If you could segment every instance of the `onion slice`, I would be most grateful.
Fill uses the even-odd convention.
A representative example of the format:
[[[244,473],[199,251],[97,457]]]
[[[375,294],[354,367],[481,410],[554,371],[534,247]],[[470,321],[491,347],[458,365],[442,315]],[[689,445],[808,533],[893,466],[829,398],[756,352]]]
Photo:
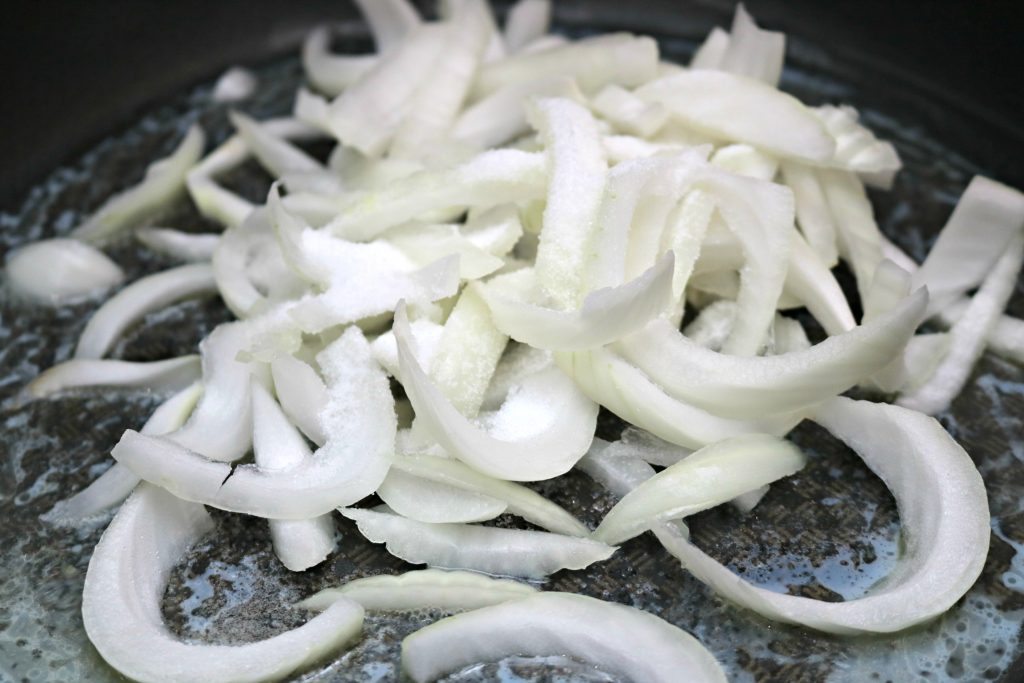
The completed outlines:
[[[806,350],[782,355],[745,358],[714,352],[685,337],[664,319],[654,320],[643,329],[618,343],[614,348],[649,376],[658,378],[658,384],[670,395],[725,417],[752,419],[768,413],[799,410],[828,399],[848,389],[886,366],[901,353],[923,318],[928,299],[926,290],[921,289],[906,299],[894,310],[846,333],[831,337]]]
[[[494,578],[471,572],[427,569],[407,572],[394,576],[382,575],[356,579],[336,588],[325,589],[302,601],[297,606],[318,611],[326,609],[340,598],[346,598],[361,604],[365,610],[392,611],[427,609],[442,609],[448,611],[471,610],[536,595],[537,590],[528,584],[511,580]]]
[[[344,516],[356,522],[360,532],[373,543],[384,543],[391,554],[413,564],[425,564],[438,568],[474,570],[494,575],[540,579],[561,569],[581,569],[611,556],[616,549],[594,540],[537,531],[456,524],[429,524],[408,519],[386,512],[348,508],[341,511]]]
[[[509,399],[497,413],[491,433],[510,433],[503,439],[479,428],[458,412],[424,373],[410,348],[410,330],[403,305],[396,313],[394,326],[404,386],[417,415],[427,433],[449,453],[482,472],[494,477],[514,481],[526,481],[547,479],[565,473],[588,448],[596,426],[597,406],[580,393],[567,378],[553,368],[538,373],[523,381],[516,404],[511,404]]]
[[[368,344],[357,327],[351,327],[319,356],[328,378],[328,402],[321,419],[328,440],[312,455],[302,439],[294,432],[284,440],[298,464],[287,469],[268,470],[248,463],[232,469],[227,463],[213,461],[175,443],[175,433],[165,438],[145,436],[128,429],[111,454],[142,478],[159,485],[183,499],[200,502],[222,509],[277,520],[308,520],[357,501],[374,492],[386,476],[393,453],[396,427],[394,405],[386,375],[371,357]],[[282,418],[277,424],[291,428]]]
[[[559,366],[586,395],[623,419],[671,443],[688,448],[697,448],[737,435],[762,432],[778,435],[784,435],[804,418],[801,412],[769,414],[747,421],[730,419],[718,416],[670,396],[642,372],[609,349],[605,348],[581,352],[555,354]]]
[[[60,363],[44,371],[26,386],[26,392],[34,398],[43,398],[67,389],[104,386],[131,388],[142,388],[155,392],[177,392],[195,382],[200,376],[199,356],[187,355],[162,361],[146,362],[136,362],[112,360],[77,359]]]
[[[188,262],[205,262],[211,260],[221,238],[218,234],[190,233],[168,228],[158,228],[152,227],[139,229],[136,233],[136,238],[150,250],[180,260]]]
[[[138,227],[137,223],[167,205],[171,200],[184,191],[186,175],[198,161],[202,153],[205,142],[203,131],[198,125],[194,125],[188,131],[172,154],[151,164],[147,170],[144,179],[137,185],[107,200],[87,221],[72,232],[71,238],[93,242],[102,240],[125,228]]]
[[[34,242],[14,250],[7,256],[5,270],[7,281],[15,292],[34,301],[58,305],[111,288],[123,282],[125,276],[123,270],[99,249],[74,239],[57,238]]]
[[[861,598],[835,603],[778,593],[753,586],[680,537],[658,536],[689,571],[723,596],[770,619],[840,634],[897,632],[932,619],[949,609],[973,585],[984,565],[991,534],[989,511],[983,481],[970,458],[935,419],[900,407],[838,397],[822,407],[813,419],[850,446],[892,491],[899,509],[906,546],[892,574]]]
[[[145,316],[183,299],[217,291],[211,264],[199,263],[172,268],[162,272],[143,277],[130,284],[108,300],[93,313],[81,335],[75,351],[75,359],[101,358],[108,353],[122,334]]]
[[[584,350],[609,344],[637,330],[668,309],[673,293],[674,258],[670,251],[656,265],[637,278],[620,286],[594,291],[587,295],[580,310],[558,311],[515,300],[498,293],[490,293],[485,289],[485,297],[496,325],[512,338],[537,348],[564,351]]]
[[[402,669],[414,682],[424,683],[477,663],[495,661],[514,655],[542,656],[569,655],[628,680],[652,683],[676,683],[681,680],[696,683],[724,683],[727,679],[714,657],[692,636],[656,616],[635,608],[570,593],[543,592],[534,596],[472,611],[441,620],[406,637],[402,644]]]
[[[214,526],[211,517],[198,505],[182,501],[155,487],[143,486],[124,504],[93,551],[84,585],[82,615],[87,635],[102,657],[121,674],[141,682],[212,683],[241,683],[278,680],[354,640],[361,633],[364,609],[355,601],[340,599],[303,626],[268,639],[242,645],[202,645],[180,641],[163,625],[161,602],[169,573],[186,551]]]
[[[517,53],[530,43],[546,34],[550,26],[552,6],[551,0],[519,0],[509,9],[504,28],[504,42],[509,54]]]
[[[493,519],[506,511],[507,503],[491,496],[426,479],[397,470],[393,467],[375,492],[386,505],[400,515],[415,521],[430,523],[462,523],[479,522]]]
[[[609,511],[591,537],[610,544],[617,544],[629,539],[660,523],[681,518],[718,505],[797,471],[805,464],[806,458],[794,445],[778,438],[760,434],[752,434],[727,439],[703,448],[652,477],[627,495]]]

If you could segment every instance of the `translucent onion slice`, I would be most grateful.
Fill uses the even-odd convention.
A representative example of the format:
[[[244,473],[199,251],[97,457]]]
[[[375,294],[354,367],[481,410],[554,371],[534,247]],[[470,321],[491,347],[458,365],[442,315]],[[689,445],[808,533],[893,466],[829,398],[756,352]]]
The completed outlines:
[[[836,140],[836,153],[829,166],[856,172],[866,184],[888,190],[892,185],[895,175],[902,166],[898,153],[891,143],[878,140],[870,130],[858,122],[859,113],[852,107],[825,105],[814,110],[823,121],[826,127]]]
[[[278,680],[351,642],[361,633],[364,609],[354,601],[341,599],[302,626],[265,640],[239,645],[211,645],[187,643],[176,638],[163,623],[161,602],[170,572],[186,551],[214,526],[211,519],[201,506],[182,501],[155,487],[143,486],[124,504],[93,551],[83,590],[82,616],[89,639],[109,665],[130,679],[151,683],[174,681],[178,683],[241,683]]]
[[[962,316],[950,329],[947,353],[929,378],[911,392],[900,397],[896,403],[902,406],[914,409],[926,414],[935,414],[947,409],[966,384],[975,364],[985,349],[986,339],[993,330],[1015,289],[1024,259],[1024,231],[1019,231],[1007,246],[1005,252],[1000,256]]]
[[[99,249],[75,239],[56,238],[34,242],[13,250],[7,255],[5,268],[6,280],[15,293],[37,302],[60,305],[78,298],[101,292],[120,284],[125,278],[123,270]]]
[[[203,262],[210,261],[221,238],[218,234],[189,233],[167,228],[142,228],[136,232],[136,238],[148,248],[155,252],[169,256],[176,259],[188,262]]]
[[[485,296],[496,326],[517,341],[539,348],[564,351],[583,350],[609,344],[643,327],[646,323],[668,310],[673,294],[674,257],[671,252],[663,256],[656,265],[637,278],[617,287],[598,290],[588,294],[578,310],[558,311],[515,300],[498,293],[490,293],[485,289]]]
[[[329,400],[326,386],[315,369],[306,363],[290,355],[281,355],[273,360],[270,366],[275,392],[283,410],[291,422],[303,432],[316,445],[321,446],[325,443],[326,438],[320,417]]]
[[[929,309],[929,317],[944,309],[985,280],[995,264],[1006,251],[1013,238],[1024,230],[1024,193],[981,176],[975,176],[967,187],[924,262],[914,275],[914,286],[927,286],[932,299]]]
[[[529,111],[530,119],[547,149],[549,182],[541,234],[534,265],[540,287],[560,310],[574,309],[581,303],[584,293],[583,279],[587,248],[593,236],[604,193],[607,170],[607,164],[596,123],[589,111],[580,105],[567,99],[541,99]]]
[[[126,467],[114,462],[112,466],[84,489],[67,499],[59,502],[44,516],[44,520],[56,523],[72,523],[95,515],[122,502],[139,485],[140,479]],[[187,420],[204,390],[200,381],[179,392],[163,403],[153,412],[140,431],[147,434],[164,434],[180,427]]]
[[[421,267],[437,260],[454,254],[459,256],[460,278],[467,280],[476,280],[490,275],[504,266],[503,259],[486,252],[464,236],[457,224],[433,224],[409,223],[389,230],[381,237],[399,249],[410,261]]]
[[[659,102],[671,112],[672,116],[698,132],[717,138],[750,144],[760,149],[789,159],[812,162],[824,162],[831,159],[835,151],[835,142],[818,118],[797,99],[756,80],[719,71],[695,70],[671,75],[646,83],[636,90],[636,94],[649,102]]]
[[[191,127],[172,154],[151,164],[141,182],[129,189],[108,199],[87,221],[73,231],[70,236],[76,239],[93,242],[103,240],[123,229],[138,227],[139,222],[165,207],[170,201],[184,191],[186,174],[199,161],[205,142],[205,137],[201,129],[196,125]]]
[[[420,172],[391,183],[379,190],[350,193],[330,202],[330,215],[336,216],[325,228],[330,232],[344,238],[359,241],[369,240],[391,227],[418,218],[431,211],[478,206],[488,207],[509,202],[518,202],[541,198],[545,193],[547,177],[545,155],[538,153],[529,153],[511,149],[488,151],[455,168]],[[295,199],[294,195],[285,199],[285,205]]]
[[[505,512],[507,505],[502,501],[493,497],[418,477],[392,468],[376,492],[383,502],[401,516],[420,522],[433,523],[464,523],[490,520]]]
[[[896,406],[859,401],[838,397],[821,408],[813,419],[850,446],[892,491],[899,509],[905,544],[896,568],[862,598],[833,603],[773,592],[750,584],[682,538],[658,534],[668,550],[679,559],[687,569],[721,595],[768,618],[837,634],[894,633],[927,621],[945,612],[973,585],[984,565],[991,535],[989,512],[984,484],[971,459],[934,418]]]
[[[735,435],[762,432],[778,435],[784,435],[804,418],[801,412],[764,415],[749,421],[737,420],[721,417],[669,396],[641,371],[608,349],[595,349],[588,351],[556,354],[556,362],[587,396],[628,422],[648,431],[669,442],[688,448],[698,448]]]
[[[357,501],[373,493],[386,476],[394,450],[396,423],[393,400],[386,376],[371,357],[368,345],[357,327],[351,327],[318,357],[328,379],[328,404],[321,418],[328,441],[312,455],[298,434],[287,440],[300,464],[285,470],[268,470],[249,464],[232,467],[226,463],[213,461],[176,444],[171,438],[148,437],[128,430],[111,454],[145,480],[161,485],[179,497],[222,509],[278,520],[308,520]]]
[[[527,378],[517,393],[513,393],[494,417],[490,431],[483,431],[458,412],[422,370],[410,348],[409,331],[404,307],[400,307],[395,316],[395,331],[404,386],[424,430],[449,453],[482,472],[497,478],[518,481],[542,480],[563,474],[586,452],[596,427],[597,406],[580,393],[567,378],[553,368]]]
[[[421,318],[410,322],[410,329],[413,340],[413,351],[424,370],[430,373],[445,327],[425,318]],[[370,345],[375,358],[392,377],[401,378],[398,354],[394,331],[388,330],[377,337]]]
[[[285,416],[282,410],[259,381],[252,385],[253,419],[253,453],[256,466],[266,471],[291,469],[302,466],[310,454],[302,437]],[[270,520],[269,524],[275,552],[285,567],[292,571],[303,571],[320,563],[335,549],[335,526],[329,513],[309,520]]]
[[[472,611],[441,620],[406,637],[402,645],[402,669],[416,683],[436,680],[447,674],[477,663],[497,661],[513,655],[543,656],[568,655],[628,680],[661,683],[684,681],[695,683],[724,683],[727,679],[714,657],[692,636],[656,616],[635,608],[570,593],[542,592],[534,596]]]
[[[604,457],[638,458],[647,463],[661,467],[668,467],[677,463],[692,454],[693,450],[677,446],[636,427],[627,426],[621,435],[619,440],[608,443],[596,438],[588,455],[600,450]]]
[[[708,34],[704,41],[695,52],[689,64],[689,68],[694,70],[701,69],[718,69],[729,45],[730,36],[728,31],[716,26]]]
[[[180,391],[200,378],[199,356],[187,355],[162,361],[146,362],[135,362],[114,360],[77,359],[60,363],[44,371],[25,387],[25,391],[34,398],[42,398],[68,389],[84,387],[110,387],[141,388],[160,393]]]
[[[96,310],[90,318],[79,339],[74,356],[79,359],[100,358],[107,354],[124,332],[148,314],[157,311],[183,299],[217,291],[211,264],[199,263],[172,268],[153,275],[143,277],[125,287]]]
[[[408,572],[395,576],[381,575],[352,580],[337,588],[324,589],[300,602],[297,606],[318,611],[324,610],[340,598],[347,598],[361,604],[365,610],[396,611],[426,609],[442,609],[448,611],[470,610],[520,599],[536,594],[537,590],[528,584],[506,579],[498,579],[467,571],[447,571],[428,569]]]
[[[344,516],[355,521],[361,534],[374,543],[385,543],[389,553],[410,563],[450,569],[467,569],[494,575],[540,579],[561,569],[581,569],[611,556],[616,549],[594,540],[559,535],[547,532],[456,524],[428,524],[408,519],[386,512],[348,508],[341,511]]]
[[[507,51],[511,54],[517,53],[530,43],[546,34],[550,26],[552,7],[551,0],[519,0],[509,9],[504,28],[504,40]]]
[[[448,39],[447,27],[437,24],[419,26],[406,36],[355,82],[344,90],[330,105],[328,121],[332,134],[343,144],[369,156],[378,157],[384,152],[406,115],[417,88],[425,81]]]
[[[473,92],[474,97],[478,99],[504,86],[529,81],[544,76],[565,76],[573,78],[584,92],[594,92],[611,83],[633,88],[652,79],[656,72],[658,61],[658,46],[650,37],[637,37],[623,33],[593,37],[538,51],[521,51],[516,55],[486,65],[478,75]]]
[[[1024,366],[1024,320],[1003,314],[999,319],[987,338],[988,349],[995,353]],[[942,312],[941,319],[944,324],[952,325],[964,315],[970,303],[969,299],[962,299]]]
[[[617,544],[638,535],[660,523],[684,517],[720,504],[800,470],[807,459],[792,443],[760,433],[730,438],[705,447],[659,473],[622,498],[607,514],[591,537],[610,544]]]
[[[927,302],[927,291],[919,290],[892,311],[853,330],[827,339],[807,350],[783,355],[745,358],[716,353],[683,336],[669,323],[662,319],[652,321],[642,330],[616,344],[615,349],[649,376],[658,378],[658,384],[670,395],[725,417],[752,419],[765,414],[803,409],[843,392],[886,366],[900,354],[922,320]]]
[[[345,89],[357,81],[377,63],[378,59],[377,55],[335,55],[330,53],[331,32],[329,27],[323,26],[311,31],[304,42],[302,50],[302,62],[306,76],[317,90],[331,96],[337,96]]]
[[[397,456],[392,465],[391,475],[398,471],[427,480],[488,496],[503,502],[508,512],[551,532],[572,536],[586,536],[590,530],[564,509],[527,487],[485,475],[456,460],[428,455],[411,455]]]

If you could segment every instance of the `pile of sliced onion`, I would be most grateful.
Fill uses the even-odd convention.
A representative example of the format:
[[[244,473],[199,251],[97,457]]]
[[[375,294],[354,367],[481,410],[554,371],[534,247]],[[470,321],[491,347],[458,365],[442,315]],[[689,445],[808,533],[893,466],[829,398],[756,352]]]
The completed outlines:
[[[129,230],[146,246],[184,264],[125,285],[90,315],[72,357],[42,373],[27,389],[34,399],[84,387],[142,387],[171,396],[138,432],[129,429],[112,450],[115,466],[47,516],[67,525],[124,501],[92,556],[82,605],[86,631],[105,660],[128,677],[145,681],[248,681],[277,679],[351,643],[361,629],[363,610],[440,609],[465,612],[413,633],[402,645],[402,669],[417,682],[508,655],[569,655],[635,680],[725,680],[719,665],[696,639],[652,615],[592,598],[540,591],[521,581],[596,564],[648,529],[698,578],[729,600],[771,619],[842,634],[895,631],[931,619],[961,598],[981,572],[989,538],[985,487],[969,458],[932,417],[954,402],[984,350],[1024,360],[1024,322],[1004,315],[1024,259],[1024,194],[983,177],[973,180],[921,267],[881,235],[864,185],[887,188],[901,165],[895,148],[863,127],[851,106],[810,107],[778,89],[786,37],[760,28],[740,6],[730,31],[715,28],[687,67],[661,62],[653,39],[621,33],[572,40],[549,33],[551,1],[519,0],[500,29],[485,0],[440,3],[440,20],[424,20],[407,0],[358,0],[378,49],[371,55],[333,54],[328,27],[313,31],[302,50],[308,85],[296,94],[294,117],[262,121],[231,113],[237,133],[203,156],[204,134],[196,127],[136,185],[114,196],[68,236],[24,246],[8,255],[6,277],[15,293],[55,305],[121,286],[125,274],[99,248]],[[814,420],[851,447],[894,493],[909,541],[892,576],[862,598],[838,604],[774,593],[744,581],[690,543],[684,517],[730,500],[745,512],[758,504],[769,484],[800,470],[806,457],[784,436],[804,419]],[[161,624],[159,600],[172,565],[213,526],[202,505],[267,518],[280,562],[295,572],[317,565],[335,552],[333,511],[340,510],[368,540],[425,571],[355,580],[307,598],[299,607],[322,612],[294,631],[242,647],[181,643]],[[192,355],[146,364],[109,358],[123,334],[148,315],[185,298],[217,292],[238,320],[217,327]],[[556,479],[577,467],[622,498],[594,530],[523,483]],[[220,185],[219,178],[251,157],[276,179],[263,207]],[[186,191],[201,214],[224,226],[221,235],[154,226],[169,202]],[[217,101],[243,101],[259,83],[247,71],[231,70],[213,92]],[[630,423],[621,440],[610,444],[593,436],[602,407]],[[860,303],[848,300],[832,271],[841,262],[855,277]],[[327,160],[312,158],[298,144],[316,138],[336,143]],[[840,397],[858,385],[904,407]],[[804,308],[827,334],[813,345],[796,310]],[[487,524],[503,513],[517,516],[543,530]],[[929,318],[950,331],[915,334]]]

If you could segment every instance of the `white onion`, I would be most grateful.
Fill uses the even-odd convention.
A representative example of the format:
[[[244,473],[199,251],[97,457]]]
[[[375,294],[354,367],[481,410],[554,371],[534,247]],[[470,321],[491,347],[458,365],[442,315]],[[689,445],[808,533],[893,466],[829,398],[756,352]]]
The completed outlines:
[[[457,524],[429,524],[408,519],[386,512],[349,508],[341,511],[343,515],[356,522],[361,533],[373,543],[386,543],[388,552],[411,563],[450,569],[467,569],[497,575],[539,579],[562,569],[580,569],[610,557],[615,548],[593,540],[538,531]]]
[[[148,248],[154,251],[182,261],[193,262],[201,262],[210,261],[220,240],[220,235],[200,233],[189,233],[167,228],[154,228],[140,228],[136,233],[136,238]]]
[[[694,638],[680,629],[644,611],[575,594],[544,592],[534,596],[450,617],[418,631],[405,639],[402,645],[402,669],[411,679],[419,683],[436,680],[443,675],[477,663],[499,660],[512,655],[569,655],[628,680],[654,683],[686,681],[694,683],[724,683],[727,679],[712,655]]]
[[[125,278],[123,270],[99,249],[75,239],[54,238],[35,242],[15,249],[7,255],[5,268],[6,280],[15,293],[37,302],[58,305],[109,289],[120,284]]]
[[[431,608],[449,610],[470,610],[536,595],[536,589],[528,584],[506,579],[498,579],[471,572],[428,569],[408,572],[395,576],[379,575],[350,581],[337,588],[324,589],[300,602],[298,606],[322,612],[340,598],[352,599],[368,610],[392,611]]]
[[[243,683],[276,680],[306,666],[355,639],[362,629],[363,608],[352,600],[341,599],[302,626],[265,640],[239,645],[198,645],[176,639],[162,622],[161,603],[169,573],[185,552],[214,526],[211,519],[201,506],[179,500],[155,487],[144,485],[124,504],[93,551],[83,590],[82,618],[89,638],[106,662],[123,675],[142,682],[213,683]]]
[[[44,371],[27,385],[25,391],[34,398],[43,398],[68,389],[84,387],[112,387],[141,388],[160,393],[180,391],[195,382],[200,376],[199,356],[188,355],[162,361],[136,362],[113,360],[76,359],[60,363]]]

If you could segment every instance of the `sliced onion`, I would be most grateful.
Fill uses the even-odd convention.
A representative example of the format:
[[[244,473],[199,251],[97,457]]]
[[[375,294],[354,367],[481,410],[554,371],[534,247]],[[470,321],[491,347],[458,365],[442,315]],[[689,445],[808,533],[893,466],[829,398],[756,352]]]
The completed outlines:
[[[201,128],[195,125],[188,131],[172,154],[151,164],[147,170],[144,179],[137,185],[108,199],[89,219],[70,234],[72,238],[94,242],[108,238],[120,230],[137,227],[139,222],[165,207],[169,202],[184,191],[186,174],[197,162],[202,154],[205,138]]]
[[[220,240],[220,235],[200,233],[189,233],[167,228],[142,228],[136,232],[136,238],[148,248],[155,252],[166,255],[179,260],[190,262],[203,262],[210,261]]]
[[[529,488],[483,474],[456,460],[428,455],[410,455],[397,456],[392,465],[391,475],[397,471],[466,491],[470,491],[503,501],[506,511],[551,532],[572,536],[586,536],[590,530],[568,512]]]
[[[784,180],[794,193],[796,214],[799,227],[808,244],[826,266],[832,268],[838,261],[837,232],[830,209],[817,175],[814,170],[802,164],[791,162],[783,162],[780,166]]]
[[[253,419],[253,452],[255,465],[265,471],[294,469],[303,465],[309,456],[309,452],[301,435],[288,421],[281,409],[263,386],[255,381],[252,385]],[[305,520],[270,520],[269,526],[275,552],[285,567],[292,571],[303,571],[320,563],[335,549],[334,522],[329,514],[321,516]]]
[[[669,118],[669,112],[661,105],[647,103],[629,91],[617,85],[607,85],[591,100],[591,105],[595,112],[624,132],[647,139],[657,133]]]
[[[832,158],[835,150],[835,142],[815,115],[795,98],[755,80],[719,71],[695,70],[671,75],[645,84],[636,90],[637,95],[650,102],[659,102],[671,112],[672,116],[699,132],[716,138],[745,143],[789,159],[813,162],[825,162]]]
[[[663,522],[684,517],[715,506],[783,477],[791,475],[803,467],[807,458],[790,443],[772,436],[753,434],[727,439],[705,447],[659,473],[622,498],[607,514],[591,537],[610,544],[621,543]]]
[[[643,329],[618,343],[615,348],[628,360],[649,376],[658,378],[658,383],[668,394],[725,417],[752,419],[767,413],[799,410],[839,394],[883,368],[899,355],[923,318],[928,296],[926,290],[919,290],[891,312],[843,334],[831,337],[805,351],[776,356],[745,358],[716,353],[697,344],[679,333],[666,320],[654,320]]]
[[[538,281],[543,290],[559,309],[575,309],[583,299],[583,269],[589,244],[595,229],[605,187],[607,166],[596,123],[589,111],[568,99],[544,99],[536,102],[531,111],[531,120],[548,149],[548,189],[535,265]]]
[[[491,496],[424,479],[392,468],[376,492],[383,502],[401,516],[420,522],[433,523],[456,523],[479,522],[493,519],[506,511],[507,503]]]
[[[606,345],[631,333],[668,309],[672,294],[674,259],[671,252],[660,259],[658,264],[636,279],[617,287],[598,290],[587,295],[580,309],[569,311],[559,311],[513,300],[499,294],[484,294],[497,327],[518,341],[539,348],[564,351],[581,350]]]
[[[408,572],[394,576],[381,575],[356,579],[336,588],[325,589],[300,602],[298,606],[322,612],[340,598],[346,598],[361,604],[365,610],[394,611],[425,609],[440,609],[453,611],[470,610],[528,597],[538,592],[533,586],[517,581],[494,578],[471,572],[428,569]]]
[[[568,471],[574,462],[586,452],[596,425],[597,407],[576,390],[572,384],[555,369],[540,372],[524,381],[516,403],[511,396],[495,416],[490,433],[479,428],[458,412],[423,372],[409,347],[409,330],[403,307],[396,313],[395,330],[404,387],[426,432],[449,453],[482,472],[501,479],[524,481],[548,479]]]
[[[54,523],[71,523],[96,515],[104,510],[117,505],[128,497],[141,480],[127,468],[116,462],[84,489],[67,499],[57,503],[43,518]],[[161,435],[179,428],[188,418],[202,394],[203,388],[201,382],[196,382],[177,393],[158,407],[142,427],[141,433]]]
[[[437,260],[454,254],[459,256],[460,278],[467,280],[476,280],[491,274],[503,267],[504,263],[503,259],[491,254],[477,246],[460,231],[460,227],[455,224],[424,224],[411,223],[388,230],[382,238],[399,249],[410,261],[421,267]]]
[[[520,51],[526,46],[547,33],[550,25],[552,8],[551,0],[519,0],[509,9],[504,29],[504,42],[509,53],[514,54]]]
[[[900,397],[897,402],[901,406],[912,408],[926,414],[934,414],[947,409],[966,384],[976,362],[984,351],[987,337],[995,327],[1000,317],[1015,289],[1024,259],[1024,231],[1020,231],[1010,242],[991,270],[961,318],[950,329],[947,353],[929,378],[911,392]]]
[[[357,81],[377,63],[378,59],[377,55],[362,55],[356,56],[331,54],[329,50],[330,46],[331,34],[329,27],[323,26],[311,31],[304,42],[302,52],[302,62],[306,76],[317,90],[331,96],[335,96]]]
[[[255,91],[259,84],[255,75],[247,69],[235,66],[228,69],[220,76],[214,86],[211,97],[216,102],[238,102],[249,98]]]
[[[336,235],[355,240],[371,239],[391,227],[419,217],[428,212],[455,207],[489,206],[538,198],[544,195],[546,179],[545,155],[506,149],[486,152],[458,167],[437,171],[425,171],[394,182],[379,191],[351,193],[331,202],[330,215],[337,215],[325,229]]]
[[[760,432],[784,435],[804,418],[801,412],[764,415],[749,421],[735,420],[718,416],[669,396],[642,372],[608,349],[595,349],[591,351],[555,354],[559,366],[586,395],[623,419],[672,443],[688,448],[698,448],[732,436]]]
[[[267,470],[255,465],[240,465],[233,469],[227,463],[213,461],[175,443],[180,440],[174,432],[166,438],[143,436],[129,429],[111,454],[142,478],[164,487],[179,497],[223,509],[272,519],[308,520],[359,500],[374,492],[387,474],[394,448],[396,425],[394,405],[386,375],[376,364],[358,327],[351,327],[320,355],[319,359],[328,379],[328,403],[320,418],[328,440],[314,455],[297,435],[287,440],[299,464],[286,470]],[[196,412],[203,409],[206,396]]]
[[[397,46],[408,35],[421,25],[421,19],[416,8],[406,0],[354,0],[370,27],[378,52],[385,53]]]
[[[13,250],[7,255],[5,270],[7,281],[15,293],[38,302],[60,305],[119,285],[125,278],[123,270],[100,250],[75,239],[56,238],[35,242]]]
[[[347,88],[331,103],[328,121],[332,134],[344,145],[352,147],[369,156],[381,156],[405,117],[414,94],[443,50],[448,36],[445,25],[419,25],[383,56],[364,74]]]
[[[565,76],[543,76],[536,79],[507,85],[502,87],[463,110],[451,131],[451,138],[486,150],[507,143],[530,131],[530,126],[527,119],[525,103],[534,98],[565,98],[580,102],[584,99],[574,80]]]
[[[389,150],[389,156],[397,158],[424,159],[440,151],[444,141],[456,120],[481,62],[492,34],[493,22],[485,0],[466,0],[455,10],[447,28],[449,40],[432,67],[431,77],[421,84],[409,103],[407,115],[396,131]]]
[[[785,33],[761,30],[742,4],[738,4],[736,9],[727,47],[723,52],[716,68],[731,73],[756,79],[772,86],[777,86],[782,72],[785,53]]]
[[[239,112],[231,112],[229,117],[232,124],[253,155],[275,178],[291,172],[306,172],[310,173],[325,172],[324,167],[317,161],[282,137],[278,137],[266,129],[262,124]]]
[[[134,680],[148,682],[174,681],[178,683],[250,682],[278,680],[355,640],[362,628],[363,608],[355,601],[340,599],[301,627],[261,641],[238,645],[207,645],[184,642],[175,637],[162,622],[161,602],[170,572],[186,551],[214,526],[203,507],[177,499],[155,487],[143,486],[124,504],[93,551],[84,585],[82,613],[86,633],[102,657],[117,671]]]
[[[508,337],[494,326],[489,309],[472,283],[464,289],[446,321],[430,365],[430,377],[436,387],[455,409],[465,416],[471,418],[476,416],[491,378],[508,341]]]
[[[897,565],[889,577],[860,598],[836,603],[773,592],[750,584],[682,538],[658,532],[659,538],[689,571],[725,597],[768,618],[840,634],[898,632],[944,613],[973,585],[984,565],[991,533],[988,507],[984,484],[969,456],[933,418],[895,406],[858,401],[838,397],[821,408],[814,419],[852,448],[894,493],[906,542]]]
[[[857,173],[864,183],[884,189],[890,189],[896,173],[902,165],[895,147],[890,143],[877,140],[872,132],[858,122],[859,113],[853,108],[845,105],[837,107],[826,105],[814,110],[836,140],[836,154],[828,165]]]
[[[486,65],[479,73],[473,93],[477,99],[507,85],[529,81],[544,76],[565,76],[573,78],[584,92],[595,92],[609,83],[632,87],[650,80],[656,72],[658,60],[658,48],[656,42],[650,38],[621,33],[589,38],[537,51],[521,51],[516,55]]]
[[[60,363],[44,371],[25,387],[26,393],[35,398],[42,398],[68,389],[84,387],[112,387],[141,388],[160,393],[180,391],[195,382],[200,376],[199,356],[187,355],[162,361],[146,362],[136,362],[112,360],[77,359]]]
[[[629,680],[662,683],[685,681],[696,683],[724,683],[727,679],[713,656],[692,636],[656,616],[638,609],[576,594],[544,592],[534,596],[472,611],[441,620],[406,637],[402,644],[402,669],[414,682],[425,683],[477,663],[495,661],[514,655],[542,656],[569,655]]]
[[[80,336],[75,352],[75,359],[100,358],[107,354],[121,335],[146,315],[186,298],[217,291],[212,268],[209,264],[202,263],[182,266],[144,277],[130,284],[108,300],[93,314]]]
[[[1024,366],[1024,320],[1002,314],[991,331],[987,340],[988,349],[1001,356]],[[944,324],[952,325],[964,315],[970,303],[969,299],[962,299],[942,312],[941,319]]]
[[[311,366],[291,355],[282,355],[272,360],[271,370],[275,392],[283,410],[293,424],[297,427],[312,441],[319,446],[324,445],[326,438],[320,417],[329,400],[327,389],[322,379]]]
[[[822,187],[837,227],[839,253],[850,265],[856,278],[859,293],[862,300],[866,299],[876,269],[883,258],[881,233],[875,221],[872,207],[861,181],[855,174],[844,171],[822,171],[820,175]]]
[[[975,176],[967,187],[924,262],[914,275],[914,286],[927,286],[932,299],[929,309],[929,318],[984,281],[999,259],[1008,249],[1013,238],[1024,230],[1024,193],[981,176]]]
[[[597,541],[538,531],[454,524],[426,524],[385,512],[348,508],[341,511],[343,515],[356,522],[360,532],[372,543],[384,543],[391,554],[413,564],[426,564],[432,567],[452,569],[467,569],[497,575],[540,579],[561,569],[580,569],[610,557],[616,549]]]

